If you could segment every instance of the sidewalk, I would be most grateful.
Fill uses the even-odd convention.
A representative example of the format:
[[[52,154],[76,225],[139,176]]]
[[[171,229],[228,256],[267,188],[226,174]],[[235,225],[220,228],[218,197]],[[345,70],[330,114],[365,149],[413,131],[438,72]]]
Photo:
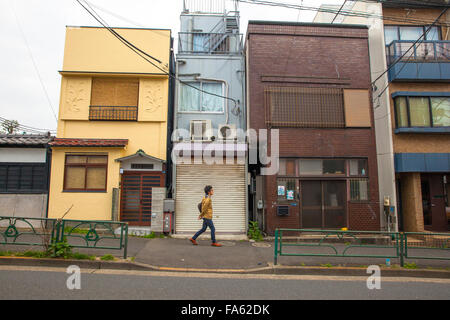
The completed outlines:
[[[198,240],[199,246],[193,246],[188,239],[160,238],[148,239],[136,237],[129,237],[128,244],[128,256],[138,263],[156,267],[173,268],[206,269],[252,269],[266,267],[274,262],[274,241],[251,242],[243,240],[239,241],[220,241],[224,247],[212,247],[209,240]],[[284,266],[325,266],[360,267],[374,264],[385,265],[386,260],[382,258],[356,258],[322,257],[278,256],[278,264]],[[408,259],[404,261],[410,263],[414,262],[418,268],[431,268],[450,269],[450,260]],[[98,256],[102,256],[110,253],[121,260],[124,251],[103,249],[83,249],[75,248],[74,251]],[[10,245],[0,245],[0,251],[13,251],[42,250],[42,247],[37,247]],[[356,248],[351,254],[368,254],[365,248]],[[387,253],[392,253],[392,249],[377,249],[376,253]],[[291,247],[289,252],[299,252],[306,248]],[[391,259],[391,265],[399,265],[399,259]]]

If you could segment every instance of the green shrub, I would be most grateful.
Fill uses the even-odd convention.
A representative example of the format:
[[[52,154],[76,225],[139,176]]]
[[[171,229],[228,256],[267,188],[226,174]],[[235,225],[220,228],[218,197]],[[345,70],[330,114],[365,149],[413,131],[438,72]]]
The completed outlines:
[[[52,243],[49,248],[48,252],[52,258],[62,258],[67,259],[71,257],[72,255],[72,246],[69,245],[66,238],[64,238],[62,242]]]
[[[102,255],[101,260],[106,261],[110,261],[115,260],[115,257],[114,256],[110,254],[107,254],[103,256]]]
[[[263,236],[259,228],[258,223],[257,221],[249,221],[249,224],[248,237],[256,241],[261,241],[263,240]]]

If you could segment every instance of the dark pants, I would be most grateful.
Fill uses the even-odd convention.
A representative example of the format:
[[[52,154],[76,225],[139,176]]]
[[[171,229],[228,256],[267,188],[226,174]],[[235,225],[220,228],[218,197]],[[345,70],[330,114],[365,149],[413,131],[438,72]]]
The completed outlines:
[[[212,243],[216,243],[215,234],[215,229],[212,218],[210,219],[203,218],[203,225],[202,229],[197,232],[192,239],[196,240],[198,236],[199,236],[206,231],[207,227],[209,227],[211,231],[211,237]]]

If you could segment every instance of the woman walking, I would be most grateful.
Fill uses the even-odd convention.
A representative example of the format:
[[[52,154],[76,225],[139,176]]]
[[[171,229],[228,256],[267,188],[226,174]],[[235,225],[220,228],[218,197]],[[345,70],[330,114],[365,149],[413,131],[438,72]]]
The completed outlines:
[[[209,227],[211,231],[212,246],[221,247],[222,245],[216,242],[215,235],[215,229],[212,218],[213,217],[212,202],[211,198],[214,193],[213,187],[208,185],[204,188],[205,196],[202,200],[201,213],[197,219],[203,219],[203,225],[202,229],[197,232],[193,237],[189,239],[194,246],[199,244],[195,241],[200,235],[206,231],[207,227]]]

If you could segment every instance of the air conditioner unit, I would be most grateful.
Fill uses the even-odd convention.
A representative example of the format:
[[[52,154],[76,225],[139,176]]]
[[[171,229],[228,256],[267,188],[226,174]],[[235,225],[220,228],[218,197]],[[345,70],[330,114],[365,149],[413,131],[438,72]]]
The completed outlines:
[[[190,132],[191,140],[194,141],[207,141],[211,140],[212,136],[212,125],[211,120],[191,120],[190,125]]]
[[[220,125],[218,129],[218,136],[219,140],[235,140],[237,139],[236,126],[232,124],[227,124],[229,125]]]

